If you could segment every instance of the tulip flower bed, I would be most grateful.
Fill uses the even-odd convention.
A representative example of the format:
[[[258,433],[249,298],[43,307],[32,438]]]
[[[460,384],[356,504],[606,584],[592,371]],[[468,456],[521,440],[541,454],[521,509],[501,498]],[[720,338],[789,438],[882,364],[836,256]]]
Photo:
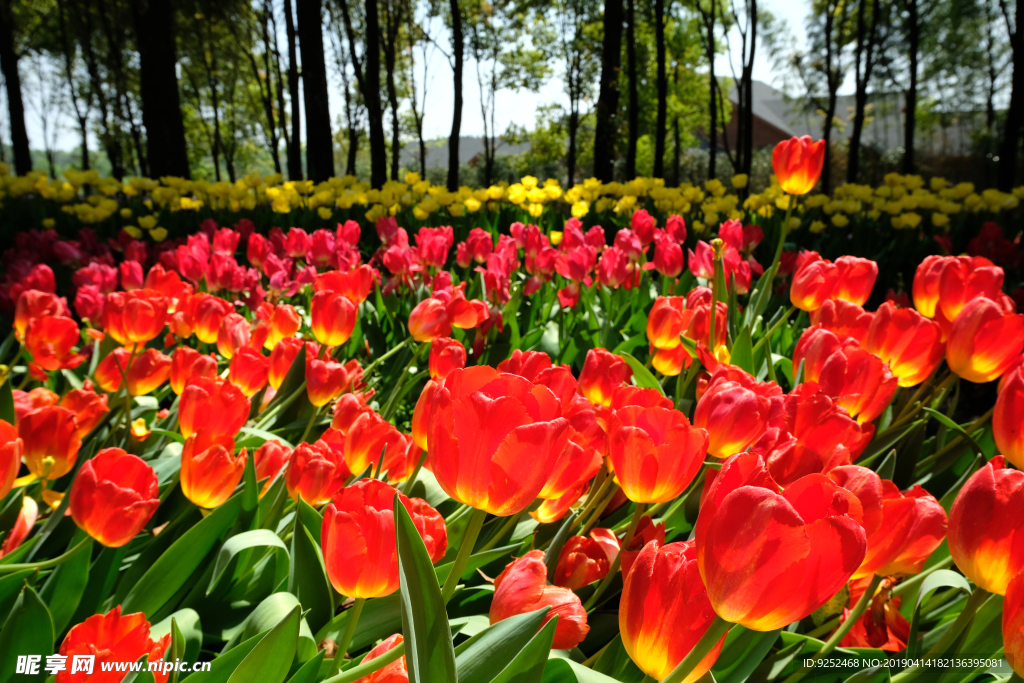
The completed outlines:
[[[1024,315],[1018,314],[1003,269],[982,256],[929,256],[917,264],[911,285],[866,310],[880,275],[874,260],[800,250],[786,229],[820,170],[820,146],[796,139],[775,150],[785,214],[759,228],[729,219],[684,254],[687,221],[674,213],[660,222],[639,209],[613,239],[570,219],[551,233],[524,223],[472,229],[458,244],[452,227],[420,227],[412,238],[394,217],[377,217],[375,247],[353,221],[312,233],[205,227],[176,247],[170,264],[129,236],[109,245],[79,242],[77,268],[52,267],[17,247],[5,254],[13,324],[0,355],[0,680],[7,680],[310,683],[530,683],[988,681],[1024,674],[1024,392]],[[133,661],[150,671],[125,674]]]

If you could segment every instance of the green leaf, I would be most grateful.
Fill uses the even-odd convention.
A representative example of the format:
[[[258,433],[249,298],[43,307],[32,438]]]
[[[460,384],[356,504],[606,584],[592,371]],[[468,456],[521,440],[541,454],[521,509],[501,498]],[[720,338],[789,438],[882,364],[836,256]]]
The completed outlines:
[[[720,655],[712,671],[718,683],[742,683],[747,680],[778,640],[781,629],[768,632],[754,631],[741,626],[734,626],[728,633]]]
[[[269,530],[258,529],[238,534],[225,541],[217,555],[211,579],[205,594],[210,595],[232,562],[241,553],[257,548],[269,548],[276,554],[276,577],[273,585],[278,585],[286,578],[289,566],[287,548],[278,536]],[[245,568],[242,558],[238,558],[235,570],[231,580],[237,579]]]
[[[594,671],[568,659],[549,659],[545,666],[542,683],[619,683],[616,679]]]
[[[298,600],[293,594],[285,592],[278,592],[267,597],[250,613],[241,626],[223,648],[222,652],[226,652],[242,641],[248,639],[257,634],[266,633],[281,622],[295,607],[299,606]],[[314,657],[317,651],[316,644],[306,622],[302,618],[299,629],[299,639],[297,653],[299,662],[303,663]]]
[[[243,513],[250,513],[257,508],[259,501],[259,490],[255,470],[255,457],[248,457],[245,464],[243,473],[242,506],[243,518],[247,516]]]
[[[751,374],[755,372],[753,356],[753,348],[750,331],[749,327],[743,327],[738,336],[731,350],[730,363]]]
[[[620,355],[632,368],[636,386],[643,388],[650,388],[655,389],[664,395],[664,392],[660,384],[651,372],[631,354],[624,353]]]
[[[13,426],[16,418],[15,408],[10,380],[10,374],[7,379],[0,388],[0,418]]]
[[[26,580],[36,574],[38,570],[30,569],[26,569],[6,575],[0,576],[0,620],[5,619],[10,609],[26,584]]]
[[[159,429],[154,428],[150,430],[152,435],[154,434],[167,437],[177,442],[178,443],[183,444],[185,440],[181,434],[177,432],[172,432],[167,430]]]
[[[252,438],[243,440],[238,444],[239,446],[260,445],[265,442],[274,440],[278,441],[289,448],[294,448],[293,444],[281,436],[265,430],[249,427],[242,427],[239,432],[250,435]]]
[[[151,636],[154,640],[158,640],[168,633],[172,633],[172,647],[168,649],[165,658],[171,661],[179,658],[186,662],[195,663],[198,659],[202,645],[203,635],[199,614],[192,609],[186,608],[176,612],[151,627]]]
[[[296,653],[299,633],[300,607],[296,605],[281,622],[268,632],[245,658],[230,677],[227,683],[247,683],[258,680],[262,683],[284,683]]]
[[[942,424],[951,429],[957,432],[966,440],[971,444],[977,454],[984,455],[984,451],[974,438],[960,425],[942,413],[927,407],[923,407],[922,411],[934,418]]]
[[[298,669],[292,677],[288,679],[288,683],[314,683],[317,679],[325,655],[325,651],[320,651],[317,655],[311,659]]]
[[[209,671],[195,672],[183,679],[189,683],[226,683],[239,665],[251,652],[262,639],[268,631],[253,636],[220,655],[213,660]]]
[[[460,683],[488,683],[496,677],[537,634],[549,609],[545,608],[540,610],[514,616],[498,622],[459,645],[456,649],[456,670]]]
[[[455,659],[450,628],[445,606],[435,572],[426,548],[408,512],[396,494],[393,506],[398,555],[403,631],[407,650],[406,659],[410,683],[432,683],[442,681],[457,681]]]
[[[31,587],[26,586],[17,599],[0,632],[0,683],[31,681],[44,681],[47,676],[41,665],[39,674],[32,676],[15,673],[18,655],[40,654],[44,657],[53,653],[54,639],[52,620],[46,606]]]
[[[934,571],[922,582],[919,590],[911,623],[907,648],[907,657],[914,657],[918,655],[920,650],[920,644],[917,636],[920,623],[920,607],[925,598],[934,591],[940,588],[958,588],[969,595],[971,591],[970,585],[964,576],[954,571],[942,569]]]
[[[892,448],[886,456],[876,471],[876,473],[881,479],[892,480],[895,472],[896,460],[896,450]]]
[[[234,523],[241,509],[242,498],[235,495],[177,539],[149,568],[128,593],[122,603],[123,613],[143,612],[150,617],[178,592],[202,565],[207,556],[219,540]]]
[[[334,610],[333,598],[318,547],[308,529],[299,524],[292,535],[290,559],[291,565],[288,578],[288,590],[297,597],[302,606],[309,610],[307,621],[314,631],[321,629],[330,620]]]
[[[300,497],[300,501],[296,507],[299,520],[302,524],[309,532],[315,543],[319,547],[322,534],[323,517],[320,513],[307,503]]]
[[[547,577],[548,584],[554,584],[555,571],[563,546],[570,536],[574,527],[578,512],[573,510],[567,517],[551,541],[546,551]]]
[[[556,616],[549,621],[540,632],[536,634],[505,668],[493,679],[494,683],[541,683],[548,658],[550,654],[558,619]]]
[[[69,551],[83,540],[87,540],[87,547],[56,568],[43,585],[40,591],[40,597],[49,607],[55,633],[60,634],[71,624],[71,620],[85,592],[89,577],[92,540],[83,532],[79,531],[72,536],[68,546]]]

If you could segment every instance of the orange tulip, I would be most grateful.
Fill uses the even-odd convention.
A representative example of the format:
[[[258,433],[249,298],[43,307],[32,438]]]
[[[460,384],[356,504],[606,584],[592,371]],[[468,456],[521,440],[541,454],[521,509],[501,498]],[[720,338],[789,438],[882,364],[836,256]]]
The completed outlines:
[[[813,326],[804,331],[793,353],[794,368],[803,363],[805,381],[818,382],[823,392],[835,399],[836,403],[861,423],[871,422],[880,415],[890,403],[898,385],[898,380],[878,356],[859,348],[855,340],[848,339],[844,343],[833,333],[818,326]]]
[[[892,596],[893,580],[887,577],[879,585],[864,615],[856,621],[848,633],[840,642],[840,647],[850,647],[873,648],[891,652],[899,652],[906,649],[909,638],[910,624],[899,611],[901,598]],[[849,605],[855,605],[864,593],[870,583],[870,579],[851,580]],[[848,617],[848,610],[844,610],[843,617]]]
[[[721,618],[757,631],[772,631],[804,618],[829,601],[860,567],[868,547],[864,530],[848,512],[854,497],[823,475],[813,474],[794,481],[781,495],[759,455],[749,452],[730,457],[707,487],[695,529],[698,566],[714,610]]]
[[[888,301],[880,306],[876,312],[862,344],[864,349],[875,354],[888,364],[900,387],[913,387],[927,379],[942,360],[945,350],[939,325],[911,309],[900,309]]]
[[[569,440],[563,453],[558,457],[548,478],[537,497],[544,499],[558,499],[590,480],[600,470],[603,460],[601,454],[594,448],[586,444],[585,440],[575,430],[570,428]]]
[[[60,401],[59,405],[69,410],[76,415],[77,433],[79,437],[83,438],[95,428],[109,411],[107,395],[98,395],[94,390],[92,382],[87,379],[81,389],[74,389],[66,393]]]
[[[870,326],[874,318],[874,314],[866,312],[862,307],[841,299],[831,299],[826,301],[816,310],[811,315],[811,323],[834,333],[842,340],[849,338],[863,344]]]
[[[1005,375],[1003,386],[997,397],[992,418],[992,432],[998,450],[1008,460],[1018,468],[1024,468],[1024,369],[1018,368]]]
[[[1002,607],[1002,630],[1005,656],[1008,662],[1018,676],[1024,676],[1024,572],[1014,577],[1008,584]]]
[[[632,369],[622,358],[602,348],[596,348],[588,350],[579,378],[579,390],[592,404],[605,406],[609,405],[614,391],[621,383],[628,382],[632,375]]]
[[[330,290],[340,293],[354,303],[359,304],[367,299],[377,280],[377,275],[371,266],[364,264],[348,271],[332,270],[316,276],[315,291]]]
[[[263,345],[263,341],[268,332],[267,327],[253,327],[247,319],[238,313],[230,313],[222,318],[217,337],[217,350],[225,358],[230,360],[241,348],[248,347],[258,349]]]
[[[324,441],[319,441],[311,445],[302,442],[292,452],[285,478],[286,487],[290,496],[297,500],[299,496],[312,506],[318,507],[330,501],[333,497],[344,485],[351,473],[342,456],[341,451],[333,448]]]
[[[672,349],[656,349],[652,361],[652,366],[660,373],[668,377],[678,376],[684,367],[689,367],[692,361],[692,357],[682,345]]]
[[[46,387],[38,387],[27,392],[15,389],[12,392],[15,410],[15,425],[17,425],[24,416],[28,413],[41,408],[60,404],[60,396]]]
[[[25,463],[31,473],[41,479],[55,480],[69,472],[74,465],[81,445],[81,438],[74,413],[66,408],[57,406],[48,406],[29,413],[20,419],[18,425],[18,434],[23,443],[23,455]]]
[[[306,386],[308,398],[313,405],[319,407],[325,405],[342,393],[351,389],[354,381],[350,375],[347,366],[332,360],[306,359]]]
[[[661,350],[669,350],[677,348],[681,343],[680,338],[686,327],[684,312],[686,308],[686,301],[684,297],[678,296],[667,297],[663,296],[657,298],[648,316],[646,332],[649,343],[655,348]]]
[[[962,378],[972,382],[983,383],[997,379],[1017,360],[1024,348],[1024,315],[1006,311],[994,300],[983,298],[976,298],[964,306],[950,328],[946,351],[946,358],[951,370]]]
[[[465,347],[458,341],[447,337],[443,337],[432,340],[428,364],[431,380],[442,380],[453,370],[466,367],[467,353]]]
[[[790,290],[790,298],[792,303],[796,308],[806,311],[813,311],[821,307],[825,301],[832,298],[839,281],[839,271],[836,265],[829,261],[822,259],[815,252],[810,252],[811,256],[808,257],[794,274]]]
[[[638,503],[653,503],[666,502],[677,497],[685,490],[701,467],[708,448],[708,434],[704,429],[693,427],[682,412],[661,407],[649,408],[629,406],[615,413],[609,426],[608,435],[609,456],[617,479],[628,499]]]
[[[427,298],[420,302],[410,313],[408,321],[408,329],[416,342],[425,342],[451,335],[452,327],[446,306],[441,300],[433,298]]]
[[[913,298],[915,307],[924,317],[940,319],[940,323],[951,323],[967,303],[975,298],[999,299],[1005,274],[989,260],[981,257],[959,256],[927,256],[916,269],[913,285]]]
[[[666,677],[698,643],[716,617],[698,570],[697,552],[693,541],[663,545],[652,541],[645,545],[625,579],[619,610],[619,627],[623,644],[630,657],[645,674],[659,680]],[[717,660],[726,639],[724,634],[684,681],[692,683],[704,676]]]
[[[179,403],[179,420],[181,432],[186,438],[201,429],[222,436],[235,437],[248,418],[250,410],[250,401],[239,388],[223,379],[199,377],[190,379],[181,395]]]
[[[355,683],[408,683],[408,674],[405,655],[404,655],[380,669],[356,680]],[[367,662],[385,654],[404,641],[402,634],[395,634],[384,640],[366,654],[361,662]]]
[[[866,303],[874,287],[878,272],[878,266],[876,262],[868,259],[851,256],[840,256],[835,262],[837,273],[837,279],[831,298],[841,299],[862,306]]]
[[[271,386],[276,390],[280,388],[295,359],[304,346],[306,350],[305,361],[319,357],[320,346],[315,342],[309,342],[293,337],[286,337],[277,343],[270,355],[268,380]]]
[[[3,544],[0,547],[0,557],[10,554],[21,545],[32,531],[38,518],[38,505],[34,499],[28,496],[22,496],[22,506],[12,528],[3,540]]]
[[[16,428],[5,421],[0,420],[0,499],[4,498],[11,490],[20,468],[23,451],[23,443]]]
[[[446,493],[460,502],[499,516],[515,515],[530,505],[544,485],[559,455],[564,451],[568,439],[569,421],[561,415],[561,404],[548,389],[511,374],[501,374],[486,365],[452,371],[436,390],[429,418],[429,467]],[[530,462],[532,467],[523,467],[522,462]]]
[[[389,422],[373,410],[361,414],[356,418],[345,432],[343,451],[348,468],[359,474],[372,465],[375,477],[381,474],[375,470],[384,451],[382,472],[403,470],[409,443],[405,436]],[[396,481],[395,477],[389,475],[389,480]]]
[[[138,289],[127,292],[113,292],[108,295],[101,320],[104,330],[121,344],[144,344],[160,335],[168,319],[168,300],[156,290]]]
[[[312,301],[311,310],[311,328],[315,337],[319,342],[328,346],[338,346],[348,341],[354,329],[358,315],[358,310],[355,304],[341,293],[325,290],[314,293]]]
[[[97,614],[89,617],[83,622],[71,628],[60,647],[59,654],[66,659],[66,668],[57,674],[55,683],[114,683],[124,677],[111,668],[111,673],[101,673],[121,662],[134,662],[148,654],[148,662],[157,662],[162,659],[171,642],[170,632],[155,642],[151,637],[150,624],[142,612],[122,616],[120,604],[105,614]],[[81,671],[71,674],[72,664],[76,656],[94,656],[91,674]],[[157,683],[166,683],[170,673],[158,670],[149,674]]]
[[[158,478],[152,468],[142,459],[119,448],[106,448],[82,465],[71,487],[69,509],[76,524],[104,546],[117,548],[124,546],[136,536],[149,521],[159,504]]]
[[[364,413],[374,412],[367,404],[374,394],[373,389],[356,394],[352,393],[344,394],[335,404],[331,427],[343,434],[347,432],[358,417]]]
[[[772,163],[775,174],[783,191],[793,195],[801,195],[809,193],[817,183],[822,171],[825,157],[825,140],[812,141],[811,137],[806,135],[799,138],[795,137],[777,144],[773,151]]]
[[[247,458],[246,449],[235,455],[233,438],[207,430],[200,430],[187,437],[182,451],[180,480],[182,491],[187,498],[198,507],[212,509],[226,502],[242,478]]]
[[[861,523],[866,533],[868,546],[864,561],[852,577],[856,579],[875,574],[882,576],[900,576],[920,573],[927,559],[946,537],[947,519],[945,511],[936,499],[918,485],[903,493],[890,481],[881,479],[873,471],[863,467],[852,465],[835,468],[828,473],[828,477],[858,498],[863,508]]]
[[[218,373],[217,360],[211,355],[204,355],[194,349],[184,346],[178,346],[173,353],[170,374],[171,387],[175,394],[180,395],[183,391],[189,379],[195,377],[216,378]]]
[[[257,482],[265,479],[272,480],[286,466],[291,457],[292,450],[274,438],[265,442],[254,451],[254,463]]]
[[[148,348],[141,352],[134,354],[128,347],[120,347],[115,349],[97,365],[95,376],[98,386],[104,391],[110,393],[118,391],[122,386],[122,380],[127,379],[128,392],[134,396],[149,394],[167,381],[171,371],[171,358],[152,348]]]
[[[766,428],[773,403],[781,404],[782,389],[771,382],[761,383],[735,366],[721,365],[713,373],[706,389],[698,401],[694,416],[694,426],[706,430],[708,437],[708,453],[719,458],[726,458],[743,451],[762,436]]]
[[[280,340],[294,336],[301,328],[302,320],[295,308],[287,304],[282,304],[275,307],[272,314],[266,322],[268,331],[267,337],[264,343],[264,348],[269,351],[273,350]]]
[[[980,588],[1004,596],[1010,581],[1024,569],[1024,517],[1019,513],[1024,507],[1024,472],[1007,468],[1003,456],[996,456],[971,477],[958,494],[951,508],[949,517],[948,542],[951,556],[959,569]]]
[[[644,515],[641,519],[633,538],[628,547],[621,549],[620,565],[623,577],[628,576],[634,563],[642,550],[647,544],[656,540],[660,546],[665,544],[666,534],[664,521],[655,525],[650,516]],[[591,534],[605,545],[606,550],[610,549],[611,538],[602,539],[599,535],[603,530],[595,529]],[[615,537],[616,548],[619,544],[619,539]],[[607,530],[608,534],[614,535],[611,531]]]
[[[398,560],[393,512],[396,494],[409,513],[433,563],[444,557],[447,547],[447,535],[444,521],[440,514],[421,499],[408,498],[389,484],[373,479],[364,479],[341,490],[325,510],[321,537],[325,568],[332,585],[340,594],[354,598],[374,598],[390,595],[399,589]]]
[[[590,537],[573,536],[566,541],[563,547],[556,566],[553,582],[555,586],[561,586],[574,591],[596,581],[603,579],[608,573],[611,563],[614,558],[610,558],[601,543]]]
[[[73,348],[81,342],[81,336],[77,323],[69,318],[58,316],[47,316],[31,320],[25,332],[25,348],[31,355],[33,364],[47,371],[76,368],[87,358],[83,353],[73,353]]]
[[[233,384],[239,387],[247,397],[251,397],[267,385],[269,369],[269,359],[261,354],[258,350],[246,347],[239,350],[230,361],[228,380]]]
[[[32,289],[23,291],[18,298],[15,308],[14,326],[18,339],[24,339],[26,331],[30,322],[35,319],[56,316],[70,317],[70,312],[64,299],[59,297],[52,293]]]
[[[230,303],[211,294],[202,293],[193,296],[190,303],[192,308],[191,325],[197,338],[202,342],[208,344],[217,342],[222,321],[233,309]]]
[[[428,442],[430,412],[434,401],[434,396],[439,386],[434,380],[427,380],[415,407],[411,422],[411,429],[413,441],[419,448],[429,451]]]
[[[552,649],[572,649],[583,641],[590,629],[587,623],[587,615],[578,596],[567,588],[547,585],[547,569],[544,562],[545,552],[540,550],[533,550],[509,563],[494,581],[495,590],[489,613],[490,624],[494,624],[505,619],[546,607],[550,607],[542,623],[558,616]]]
[[[539,524],[550,524],[564,517],[570,508],[586,494],[589,489],[589,482],[585,482],[578,487],[570,490],[560,498],[543,500],[537,508],[529,512],[530,516],[534,518]]]

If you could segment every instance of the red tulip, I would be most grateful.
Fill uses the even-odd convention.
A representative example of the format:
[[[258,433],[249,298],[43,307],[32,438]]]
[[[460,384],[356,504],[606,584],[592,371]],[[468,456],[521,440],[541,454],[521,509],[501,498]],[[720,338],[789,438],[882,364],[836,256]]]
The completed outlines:
[[[19,339],[23,339],[29,324],[33,319],[55,316],[70,317],[66,301],[52,293],[31,289],[23,291],[18,297],[15,306],[14,327]]]
[[[603,462],[601,454],[594,448],[586,445],[586,440],[572,428],[564,451],[557,459],[538,497],[544,499],[557,499],[578,488],[583,484],[593,478],[600,469]]]
[[[293,306],[286,304],[282,304],[275,307],[267,322],[268,333],[263,347],[270,352],[282,339],[292,337],[301,329],[302,320]]]
[[[265,479],[273,480],[289,461],[291,457],[292,450],[275,439],[265,442],[254,451],[254,463],[257,482]]]
[[[183,494],[198,507],[212,509],[226,502],[242,478],[247,458],[245,448],[238,455],[234,454],[234,439],[230,436],[224,436],[208,430],[201,430],[192,434],[186,439],[181,456],[181,468],[180,481]]]
[[[579,378],[579,392],[595,405],[609,406],[614,389],[632,377],[632,369],[622,358],[602,348],[596,348],[588,350]]]
[[[757,453],[741,453],[727,460],[706,489],[695,531],[698,565],[714,610],[721,618],[757,631],[772,631],[804,618],[829,601],[861,565],[867,546],[865,531],[849,513],[852,496],[823,475],[813,474],[794,481],[782,494]]]
[[[837,281],[832,293],[832,298],[841,299],[862,306],[869,298],[878,274],[878,266],[876,262],[868,259],[851,256],[840,256],[835,262],[837,273]]]
[[[178,346],[171,357],[170,381],[172,389],[179,396],[183,391],[188,381],[194,377],[203,377],[211,379],[217,377],[217,361],[212,355],[204,355],[194,349],[184,346]]]
[[[429,421],[435,394],[439,385],[432,380],[427,380],[415,407],[411,422],[412,441],[420,448],[428,451]]]
[[[55,480],[69,472],[74,465],[81,445],[81,438],[74,413],[67,408],[56,406],[50,406],[39,409],[27,414],[18,421],[18,434],[23,443],[23,455],[25,463],[31,473],[40,479]]]
[[[239,388],[223,379],[211,379],[203,377],[190,379],[181,395],[179,405],[179,420],[181,432],[186,438],[201,429],[223,436],[234,437],[246,422],[250,411],[250,401]]]
[[[151,637],[150,624],[142,612],[122,616],[120,604],[105,614],[97,614],[89,617],[83,622],[71,628],[60,647],[59,654],[66,659],[66,668],[57,674],[55,683],[116,683],[124,677],[123,672],[115,671],[115,665],[125,662],[134,662],[148,654],[148,662],[157,662],[162,659],[171,642],[170,632],[155,642]],[[80,670],[72,675],[72,663],[76,656],[95,656],[90,674]],[[150,673],[157,683],[166,683],[170,673],[157,670]]]
[[[239,350],[230,361],[228,381],[239,387],[247,397],[251,397],[267,385],[269,370],[269,359],[261,354],[258,350],[246,347]]]
[[[319,342],[328,346],[338,346],[348,341],[354,329],[358,315],[358,310],[355,304],[341,293],[326,290],[314,293],[312,301],[311,310],[311,328],[315,337]]]
[[[899,612],[901,598],[892,596],[893,581],[887,578],[881,582],[864,615],[856,621],[848,633],[840,642],[841,647],[873,648],[891,652],[899,652],[905,650],[909,639],[910,625],[906,618]],[[854,606],[866,590],[869,579],[852,580],[849,604]],[[848,618],[849,610],[844,610],[843,619]]]
[[[692,425],[681,412],[667,408],[644,408],[637,406],[629,406],[616,412],[608,427],[608,451],[615,474],[626,497],[636,503],[661,503],[671,500],[683,492],[700,469],[708,449],[708,432]]]
[[[683,317],[686,306],[685,297],[663,297],[657,298],[648,316],[646,329],[648,341],[657,349],[674,349],[681,344],[680,337],[685,330],[687,320]]]
[[[69,510],[76,524],[104,546],[116,548],[124,546],[136,536],[148,522],[159,504],[158,480],[154,471],[145,461],[118,448],[105,448],[82,465],[71,487]]]
[[[292,452],[286,475],[286,486],[290,496],[297,500],[299,496],[312,506],[318,507],[330,501],[337,491],[341,489],[351,473],[345,462],[340,449],[335,449],[322,440],[310,445],[301,442]]]
[[[544,618],[544,623],[558,616],[552,647],[556,649],[572,649],[583,641],[590,629],[587,623],[587,615],[578,596],[567,588],[546,585],[547,568],[544,562],[545,552],[540,550],[533,550],[509,563],[494,582],[495,591],[489,614],[490,623],[494,624],[505,619],[546,607],[551,607]]]
[[[368,675],[357,679],[354,683],[408,683],[408,674],[405,655]],[[386,639],[369,651],[361,662],[367,662],[385,654],[404,641],[403,636],[399,634],[395,634]]]
[[[1020,573],[1011,580],[1007,587],[1002,607],[1002,630],[1005,655],[1008,662],[1018,676],[1024,676],[1024,573]]]
[[[342,395],[335,405],[332,423],[332,428],[339,431],[343,434],[347,432],[358,417],[364,413],[374,412],[367,404],[374,394],[373,389],[359,393],[349,393]]]
[[[542,499],[540,505],[529,513],[539,524],[549,524],[562,519],[572,506],[576,504],[589,490],[589,482],[585,482],[579,486],[570,490],[560,498],[552,499]]]
[[[423,342],[450,336],[452,327],[445,304],[437,298],[427,298],[420,302],[412,311],[409,316],[408,325],[410,333],[416,341]]]
[[[369,292],[373,291],[377,279],[377,275],[372,267],[364,264],[348,271],[332,270],[317,276],[315,284],[316,291],[329,290],[340,293],[355,304],[361,303],[368,298]]]
[[[827,260],[822,259],[812,251],[812,256],[806,259],[794,274],[790,292],[791,301],[794,306],[805,311],[813,311],[821,307],[826,300],[833,298],[833,294],[838,284],[839,272],[835,264]]]
[[[654,524],[650,516],[644,515],[641,519],[633,538],[627,548],[622,548],[620,554],[620,564],[623,577],[628,576],[634,563],[642,550],[647,544],[653,541],[657,541],[659,546],[664,545],[666,538],[665,526],[664,522]],[[610,550],[610,538],[605,541],[606,550]],[[591,535],[599,534],[602,530],[595,529]],[[620,539],[615,538],[617,547]],[[595,536],[601,541],[601,536]]]
[[[306,361],[306,385],[307,395],[311,403],[317,407],[322,407],[335,398],[349,387],[349,376],[344,365],[332,360],[322,360],[313,358]]]
[[[0,557],[10,554],[21,545],[32,531],[38,518],[38,505],[34,499],[23,495],[21,508],[12,528],[3,540],[3,544],[0,547]]]
[[[880,576],[899,576],[919,573],[930,555],[940,545],[946,534],[947,518],[944,510],[936,499],[918,485],[903,493],[890,481],[881,479],[871,470],[858,466],[842,466],[829,471],[828,476],[840,486],[856,495],[864,509],[861,524],[866,532],[868,547],[863,563],[853,575],[854,579],[876,574]]]
[[[952,323],[966,304],[976,298],[998,299],[1002,293],[1004,273],[989,260],[981,257],[961,256],[927,256],[916,269],[913,285],[913,298],[916,309],[925,317],[938,319],[941,323]]]
[[[996,456],[970,478],[957,495],[949,514],[948,543],[951,555],[958,568],[980,588],[1004,596],[1011,579],[1024,569],[1024,517],[1019,513],[1024,507],[1024,472],[1007,468],[1003,456]]]
[[[897,376],[899,387],[913,387],[927,379],[942,360],[945,350],[939,325],[911,309],[899,309],[890,302],[885,302],[877,310],[863,342],[863,349],[875,354],[888,364],[893,374]]]
[[[465,348],[459,341],[446,337],[442,337],[432,340],[429,358],[429,371],[432,380],[443,380],[452,370],[466,367],[467,353]]]
[[[339,593],[352,598],[374,598],[390,595],[399,589],[398,560],[393,512],[396,494],[411,516],[433,562],[443,558],[447,548],[447,536],[444,521],[440,514],[421,499],[409,499],[390,485],[374,479],[364,479],[341,490],[325,510],[322,531],[322,544],[325,568],[332,584]]]
[[[608,573],[613,558],[609,558],[603,546],[596,540],[589,537],[573,536],[566,541],[563,547],[556,567],[553,581],[554,585],[576,590],[596,581],[603,579]]]
[[[841,299],[832,299],[825,302],[811,314],[811,323],[834,333],[842,340],[849,338],[863,344],[870,326],[874,318],[874,314],[866,312],[860,306]]]
[[[241,349],[247,347],[258,349],[263,346],[263,342],[268,332],[267,327],[258,327],[254,329],[249,321],[238,313],[228,313],[221,321],[217,336],[217,349],[223,357],[230,359]]]
[[[773,403],[781,404],[782,389],[770,382],[760,383],[737,367],[722,364],[713,373],[706,389],[698,401],[694,417],[694,425],[707,431],[709,439],[707,452],[716,457],[725,458],[743,451],[762,436],[767,426]]]
[[[270,354],[268,380],[271,386],[276,390],[280,388],[295,359],[304,346],[306,350],[305,358],[307,362],[319,356],[320,346],[315,342],[310,342],[292,337],[286,337],[278,342]]]
[[[153,290],[140,289],[127,292],[111,292],[107,297],[102,317],[102,325],[106,332],[121,344],[143,344],[157,337],[163,330],[168,318],[168,301],[162,294]]]
[[[200,293],[191,297],[189,308],[191,309],[191,326],[198,339],[204,343],[209,344],[217,342],[223,319],[233,310],[231,304],[224,300],[210,294]]]
[[[396,428],[376,412],[370,411],[359,415],[346,430],[344,440],[344,451],[346,464],[353,472],[360,473],[372,466],[377,476],[376,468],[383,452],[382,472],[392,472],[388,480],[397,481],[396,473],[403,470],[409,445],[408,439]]]
[[[619,627],[624,647],[632,660],[647,675],[659,680],[666,677],[698,643],[714,620],[716,615],[701,579],[694,542],[674,543],[662,546],[655,540],[644,546],[630,572],[625,577],[619,612]],[[690,683],[703,677],[717,660],[725,641],[724,634],[685,680]]]
[[[994,439],[999,452],[1018,468],[1024,467],[1024,369],[1018,367],[1005,375],[1002,387],[997,397],[992,418],[992,430]]]
[[[77,368],[87,357],[80,353],[74,353],[72,348],[81,342],[81,335],[77,323],[72,319],[59,316],[48,316],[31,320],[25,334],[25,348],[31,355],[33,365],[48,371]]]
[[[946,347],[946,358],[951,370],[964,379],[978,383],[989,382],[1000,377],[1018,358],[1024,348],[1024,315],[1006,311],[994,300],[983,298],[976,298],[966,304],[951,326]]]
[[[550,390],[514,375],[501,374],[486,365],[452,371],[436,390],[429,418],[429,466],[444,491],[458,501],[499,516],[507,516],[522,511],[537,497],[568,440],[569,421],[561,415],[561,406]],[[532,462],[532,467],[522,467],[524,461]]]
[[[11,490],[20,468],[23,451],[23,441],[19,438],[17,429],[12,425],[0,419],[0,498],[4,498]]]
[[[652,366],[660,373],[668,377],[678,376],[684,367],[689,367],[692,361],[692,358],[685,348],[681,345],[673,349],[655,349],[652,361]]]
[[[100,422],[105,414],[109,412],[108,395],[98,395],[94,390],[92,382],[87,379],[81,389],[74,389],[66,393],[60,401],[60,406],[66,408],[76,415],[77,435],[82,438],[89,434]]]
[[[799,138],[795,137],[777,144],[773,151],[772,163],[775,174],[783,191],[793,195],[801,195],[809,193],[817,183],[823,168],[826,144],[824,140],[812,141],[811,136],[803,136]]]

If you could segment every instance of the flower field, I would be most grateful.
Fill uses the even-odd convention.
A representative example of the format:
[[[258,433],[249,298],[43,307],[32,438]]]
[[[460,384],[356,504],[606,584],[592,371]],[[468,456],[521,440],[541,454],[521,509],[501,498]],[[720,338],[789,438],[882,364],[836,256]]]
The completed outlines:
[[[319,186],[253,177],[234,184],[3,176],[2,219],[22,227],[3,256],[0,310],[12,322],[0,359],[0,680],[312,683],[525,683],[1005,681],[1024,675],[1024,326],[1017,224],[1019,196],[897,175],[881,188],[842,186],[831,196],[809,194],[821,171],[823,146],[797,138],[775,148],[773,185],[748,194],[745,179],[668,189],[660,180],[563,188],[529,178],[518,184],[452,193],[415,178],[374,191],[346,178]]]

